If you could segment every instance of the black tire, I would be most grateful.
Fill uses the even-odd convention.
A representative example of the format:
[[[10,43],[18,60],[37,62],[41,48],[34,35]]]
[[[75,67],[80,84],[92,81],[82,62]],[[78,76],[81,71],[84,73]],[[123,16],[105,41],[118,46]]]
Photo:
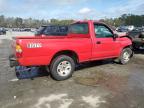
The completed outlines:
[[[133,55],[133,52],[131,48],[126,48],[124,49],[123,49],[119,58],[118,59],[120,64],[124,64],[123,65],[128,63]]]
[[[74,60],[70,57],[65,55],[61,55],[61,56],[56,57],[52,62],[50,66],[50,71],[52,78],[53,78],[58,81],[65,80],[71,77],[73,72],[75,69],[75,64]],[[68,71],[68,66],[70,68]],[[65,64],[62,63],[66,62],[65,63]]]

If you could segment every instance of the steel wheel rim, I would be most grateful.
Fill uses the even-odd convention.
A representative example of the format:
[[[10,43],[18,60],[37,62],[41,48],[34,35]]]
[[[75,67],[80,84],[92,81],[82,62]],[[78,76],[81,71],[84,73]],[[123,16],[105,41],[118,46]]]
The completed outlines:
[[[57,67],[57,71],[58,75],[63,76],[63,77],[69,75],[71,73],[72,67],[70,62],[68,61],[63,61],[59,63]]]
[[[127,62],[130,60],[130,56],[129,52],[124,52],[123,57],[124,61]]]

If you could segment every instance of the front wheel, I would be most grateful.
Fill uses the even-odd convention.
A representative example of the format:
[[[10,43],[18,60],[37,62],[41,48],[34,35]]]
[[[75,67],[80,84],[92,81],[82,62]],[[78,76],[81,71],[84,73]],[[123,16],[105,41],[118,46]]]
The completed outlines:
[[[127,64],[130,60],[133,54],[133,52],[131,48],[126,48],[124,49],[123,49],[121,54],[119,58],[119,62],[122,64]]]
[[[73,72],[75,69],[75,64],[74,60],[70,57],[65,55],[63,55],[56,57],[52,62],[52,63],[50,67],[51,76],[56,80],[61,81],[61,80],[65,80],[71,77]]]

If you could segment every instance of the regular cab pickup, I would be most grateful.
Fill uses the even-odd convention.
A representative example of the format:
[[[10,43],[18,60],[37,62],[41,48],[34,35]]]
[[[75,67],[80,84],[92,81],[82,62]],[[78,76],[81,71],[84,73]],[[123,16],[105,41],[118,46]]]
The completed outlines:
[[[106,59],[111,58],[115,60],[116,59],[119,63],[124,64],[128,63],[133,54],[132,47],[132,43],[130,39],[126,36],[119,36],[114,33],[106,24],[100,22],[94,21],[88,20],[90,21],[79,21],[72,24],[68,27],[68,29],[67,34],[63,35],[59,35],[57,32],[57,35],[49,34],[50,28],[49,26],[45,28],[42,33],[36,36],[19,37],[13,38],[12,46],[13,52],[12,56],[10,56],[10,63],[11,67],[19,65],[20,66],[28,66],[26,67],[35,66],[43,66],[47,67],[50,71],[51,76],[56,80],[63,80],[67,79],[72,76],[72,74],[75,69],[75,65],[78,63],[97,60],[102,60]]]

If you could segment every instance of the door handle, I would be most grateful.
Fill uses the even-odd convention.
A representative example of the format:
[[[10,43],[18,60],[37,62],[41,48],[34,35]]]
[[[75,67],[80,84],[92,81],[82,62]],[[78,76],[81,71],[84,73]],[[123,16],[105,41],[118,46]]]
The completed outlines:
[[[97,41],[96,44],[101,44],[101,41]]]

